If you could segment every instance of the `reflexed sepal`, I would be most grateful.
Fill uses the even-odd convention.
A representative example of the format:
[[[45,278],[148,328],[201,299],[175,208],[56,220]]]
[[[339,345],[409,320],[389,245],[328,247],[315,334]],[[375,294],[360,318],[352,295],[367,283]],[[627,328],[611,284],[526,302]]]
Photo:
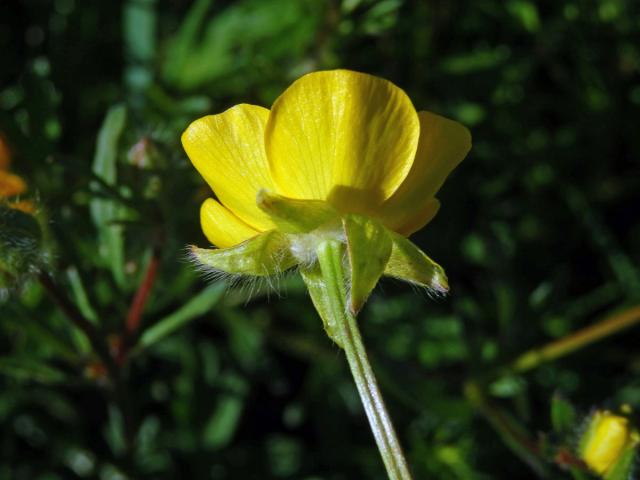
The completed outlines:
[[[349,307],[354,316],[359,311],[383,274],[392,252],[392,243],[390,232],[380,223],[375,220],[360,215],[351,214],[344,216],[343,225],[347,241],[347,248],[350,267],[350,284]]]
[[[319,265],[317,263],[308,267],[301,266],[300,271],[302,277],[306,285],[313,303],[323,322],[324,327],[327,334],[336,344],[342,348],[342,344],[337,333],[337,327],[333,318],[330,302],[330,293],[325,280],[322,275]]]
[[[261,234],[232,247],[219,249],[203,249],[192,246],[189,251],[194,260],[205,268],[236,275],[268,276],[278,274],[294,266],[296,262],[289,252],[289,243],[284,235],[273,230]]]
[[[261,188],[256,197],[256,202],[259,208],[269,215],[278,228],[283,231],[289,233],[306,233],[316,229],[321,226],[330,222],[338,219],[338,213],[333,207],[324,201],[316,200],[303,200],[293,199],[281,196]]]
[[[439,293],[446,293],[449,289],[447,278],[443,268],[432,260],[414,244],[406,238],[400,235],[390,232],[393,245],[392,252],[384,272],[385,275],[394,277],[435,291]]]

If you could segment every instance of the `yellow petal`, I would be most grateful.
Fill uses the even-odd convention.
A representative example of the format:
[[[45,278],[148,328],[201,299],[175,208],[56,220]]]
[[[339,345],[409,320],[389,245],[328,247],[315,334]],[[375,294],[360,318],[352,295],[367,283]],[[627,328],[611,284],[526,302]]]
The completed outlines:
[[[274,181],[279,192],[292,198],[326,200],[344,212],[368,213],[393,193],[407,176],[417,148],[419,133],[419,124],[417,114],[407,95],[399,88],[387,81],[370,75],[344,70],[313,72],[294,82],[274,103],[265,132],[266,151]]]
[[[20,176],[5,171],[0,171],[0,198],[4,197],[8,197],[12,196],[19,195],[26,191],[27,186]]]
[[[420,122],[420,137],[416,156],[408,176],[392,197],[381,206],[378,215],[389,228],[406,235],[414,232],[431,220],[437,211],[439,204],[434,204],[434,196],[440,188],[451,171],[464,159],[471,147],[471,136],[467,128],[459,123],[429,112],[422,111],[418,114]]]
[[[210,198],[203,202],[200,212],[201,223],[203,231],[208,240],[214,245],[220,248],[225,248],[233,246],[259,234],[259,232],[245,223],[214,199]]]
[[[267,109],[257,106],[241,104],[233,107],[220,114],[207,116],[194,121],[185,131],[182,136],[183,147],[194,165],[213,190],[222,204],[242,220],[256,229],[265,230],[273,227],[271,219],[256,206],[256,194],[261,188],[274,189],[264,149],[264,128],[270,113]]]
[[[404,219],[403,223],[398,223],[397,227],[392,229],[403,236],[408,237],[421,229],[429,223],[436,215],[439,210],[440,206],[439,200],[435,198],[432,198],[422,204],[422,208],[416,212],[413,212],[411,216]]]

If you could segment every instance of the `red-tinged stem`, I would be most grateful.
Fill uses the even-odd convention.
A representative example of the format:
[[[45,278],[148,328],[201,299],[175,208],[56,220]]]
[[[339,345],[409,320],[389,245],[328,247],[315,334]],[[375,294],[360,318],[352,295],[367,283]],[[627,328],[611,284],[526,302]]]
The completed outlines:
[[[154,253],[150,260],[143,279],[135,295],[128,313],[126,321],[126,329],[127,335],[131,336],[136,333],[140,325],[145,305],[156,279],[159,262],[158,258]]]

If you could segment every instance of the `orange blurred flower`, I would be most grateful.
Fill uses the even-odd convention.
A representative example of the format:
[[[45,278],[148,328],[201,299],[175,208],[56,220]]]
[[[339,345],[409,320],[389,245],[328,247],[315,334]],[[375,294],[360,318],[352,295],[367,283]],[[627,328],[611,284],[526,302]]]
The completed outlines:
[[[32,202],[24,200],[17,200],[10,198],[24,194],[27,190],[27,184],[21,177],[8,171],[11,161],[11,151],[4,136],[0,132],[0,202],[6,199],[8,207],[28,213],[34,213],[35,208]]]

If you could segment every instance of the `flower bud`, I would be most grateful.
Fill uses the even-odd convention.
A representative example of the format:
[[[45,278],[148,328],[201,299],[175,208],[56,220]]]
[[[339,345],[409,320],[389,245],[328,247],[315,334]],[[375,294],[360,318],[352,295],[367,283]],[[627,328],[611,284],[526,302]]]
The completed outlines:
[[[597,411],[591,418],[589,425],[580,442],[580,456],[589,468],[600,475],[605,475],[616,467],[618,463],[622,460],[629,448],[635,448],[637,434],[631,431],[628,418],[614,414],[608,411]]]

